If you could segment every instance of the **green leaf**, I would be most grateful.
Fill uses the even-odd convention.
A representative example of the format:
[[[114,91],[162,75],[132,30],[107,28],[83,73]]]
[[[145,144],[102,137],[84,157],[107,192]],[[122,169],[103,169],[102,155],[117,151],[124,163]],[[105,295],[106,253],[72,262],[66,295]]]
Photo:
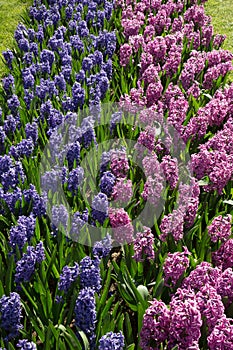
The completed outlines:
[[[128,350],[134,350],[135,348],[135,344],[132,344],[128,346],[127,349]]]
[[[205,186],[209,184],[210,182],[209,177],[207,176],[198,181],[199,186]]]
[[[127,341],[127,343],[132,343],[133,341],[133,332],[130,319],[129,316],[129,315],[126,311],[125,315],[125,319],[124,323],[125,327],[125,337]]]
[[[11,255],[9,259],[8,260],[8,265],[6,273],[5,281],[6,289],[6,294],[9,294],[12,290],[12,282],[13,272],[13,268],[15,263],[14,262],[14,255]]]

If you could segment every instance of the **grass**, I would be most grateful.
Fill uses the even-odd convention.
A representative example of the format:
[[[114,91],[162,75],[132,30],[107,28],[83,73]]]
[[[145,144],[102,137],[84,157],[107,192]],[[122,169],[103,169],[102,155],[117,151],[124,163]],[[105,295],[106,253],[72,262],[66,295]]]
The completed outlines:
[[[4,76],[6,69],[4,64],[2,61],[2,52],[6,50],[7,48],[11,48],[13,43],[13,38],[14,32],[19,22],[21,17],[26,9],[32,4],[33,0],[0,0],[0,77]]]
[[[223,48],[229,50],[233,52],[233,1],[231,0],[208,0],[205,5],[205,7],[206,13],[212,17],[212,22],[214,29],[214,33],[225,34],[227,37],[224,43]]]
[[[223,49],[229,50],[233,53],[233,0],[208,0],[205,4],[205,8],[206,14],[212,17],[212,22],[215,34],[226,34],[226,39],[223,45]],[[229,83],[233,81],[233,72],[230,72],[228,78]]]

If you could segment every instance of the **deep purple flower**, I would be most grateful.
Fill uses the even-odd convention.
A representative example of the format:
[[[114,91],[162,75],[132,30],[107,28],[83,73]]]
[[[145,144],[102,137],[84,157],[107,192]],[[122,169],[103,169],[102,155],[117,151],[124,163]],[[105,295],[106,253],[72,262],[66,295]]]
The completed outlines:
[[[34,93],[29,90],[25,89],[24,93],[25,91],[24,99],[27,109],[29,110],[31,106],[31,103],[34,97]]]
[[[76,161],[76,165],[78,165],[80,160],[80,143],[77,141],[69,145],[69,146],[66,157],[67,158],[69,170],[71,170],[73,167],[75,159]]]
[[[91,287],[93,289],[97,292],[99,292],[101,288],[101,284],[100,267],[99,268],[100,261],[98,257],[96,257],[92,260],[89,256],[85,256],[80,262],[80,282],[81,288]]]
[[[26,177],[25,176],[21,161],[17,161],[19,162],[15,162],[15,164],[11,166],[8,170],[1,174],[0,179],[1,179],[1,183],[5,192],[9,190],[11,188],[16,188],[17,185],[21,183],[24,183]]]
[[[41,263],[45,258],[43,243],[41,241],[36,247],[30,246],[27,247],[27,252],[23,254],[22,258],[16,262],[16,268],[15,281],[18,287],[19,287],[22,282],[29,282],[31,278],[35,271],[36,265],[36,263]]]
[[[14,190],[15,191],[4,193],[3,190],[0,190],[1,196],[0,198],[4,200],[8,207],[12,212],[13,213],[18,212],[18,210],[21,211],[22,207],[21,208],[22,200],[22,190],[18,187]],[[18,204],[19,208],[20,209],[15,210],[16,203]],[[2,213],[4,213],[4,210],[1,210]]]
[[[14,82],[14,78],[10,73],[8,76],[2,79],[2,81],[3,87],[7,94],[12,93],[10,92],[14,91],[15,86]]]
[[[12,155],[17,161],[20,157],[27,156],[25,157],[30,157],[32,154],[34,150],[34,143],[32,139],[30,138],[28,139],[24,139],[19,143],[15,146],[11,146],[10,149],[9,154]]]
[[[56,87],[60,89],[60,91],[65,91],[66,89],[66,82],[63,75],[61,74],[57,75],[54,78],[54,80]]]
[[[105,349],[112,350],[123,350],[124,348],[124,337],[121,331],[118,333],[114,333],[111,331],[100,338],[98,350],[107,350]]]
[[[21,324],[22,312],[22,308],[19,294],[15,292],[11,292],[9,296],[3,295],[0,300],[0,308],[1,318],[0,325],[3,330],[7,333],[6,339],[7,341],[18,336],[19,334],[19,330],[24,327]]]
[[[97,73],[97,78],[96,80],[98,88],[100,92],[100,98],[101,100],[104,99],[105,96],[107,91],[109,88],[109,80],[106,73],[102,70],[98,75]]]
[[[21,340],[19,340],[16,346],[20,348],[22,350],[36,350],[37,348],[35,343],[33,342],[31,342],[25,339]]]
[[[46,214],[46,201],[47,199],[45,195],[40,196],[36,190],[34,185],[31,184],[29,189],[23,190],[23,195],[25,200],[28,204],[31,203],[32,205],[32,213],[33,213],[35,217],[40,217]]]
[[[26,237],[28,242],[29,242],[31,238],[34,234],[36,222],[36,219],[33,214],[28,215],[30,216],[23,216],[25,215],[19,216],[18,221],[17,223],[20,228],[25,227],[26,229]]]
[[[94,289],[90,288],[85,288],[80,290],[79,295],[76,301],[75,308],[75,323],[78,328],[79,329],[85,333],[89,341],[90,345],[90,349],[93,350],[95,349],[95,334],[94,334],[96,322],[96,312],[95,293]]]
[[[85,71],[81,69],[75,76],[76,81],[82,83],[84,82],[86,77],[85,76]]]
[[[107,233],[107,235],[100,241],[95,242],[94,246],[93,247],[92,252],[94,257],[98,257],[100,259],[105,257],[108,256],[112,248],[112,240],[111,236]]]
[[[33,140],[34,144],[37,142],[38,136],[38,124],[35,122],[31,122],[33,123],[28,123],[25,125],[25,129],[26,137],[27,139],[31,138]]]
[[[94,122],[94,121],[92,117],[87,117],[83,119],[81,125],[81,130],[82,134],[80,138],[77,140],[81,143],[79,144],[83,144],[84,148],[88,148],[92,142],[93,141],[95,142]]]
[[[72,87],[72,99],[73,107],[74,111],[76,111],[78,107],[82,107],[84,105],[85,97],[85,90],[82,88],[80,83],[77,82],[76,81]]]
[[[35,79],[32,73],[31,72],[30,68],[25,68],[22,72],[22,76],[24,89],[26,89],[33,88],[35,83]]]
[[[23,38],[18,41],[18,46],[21,51],[28,52],[29,50],[29,41],[25,38]]]
[[[84,50],[84,45],[80,37],[78,36],[80,35],[73,35],[75,36],[70,36],[70,42],[73,48],[79,51],[79,53],[82,53]]]
[[[7,103],[9,108],[12,114],[13,112],[14,116],[18,110],[19,106],[20,106],[20,102],[17,95],[13,94],[11,98],[8,99]]]
[[[109,80],[112,78],[112,60],[110,59],[108,59],[107,62],[105,62],[102,66],[102,68],[106,73]]]
[[[13,51],[8,49],[2,53],[5,60],[9,68],[12,68],[12,63],[14,56],[13,52],[11,52]]]
[[[68,190],[72,192],[73,194],[77,193],[78,188],[80,187],[83,181],[84,175],[84,171],[82,167],[78,166],[69,173],[68,178]]]
[[[106,194],[109,198],[111,196],[115,182],[116,179],[114,175],[109,171],[106,172],[105,171],[101,177],[100,182],[99,188],[100,187],[101,192]]]
[[[75,262],[74,266],[70,267],[66,265],[66,266],[63,267],[62,271],[58,285],[58,290],[64,291],[66,294],[70,288],[72,284],[77,278],[79,275],[79,266],[77,262]]]
[[[102,224],[103,224],[105,220],[108,216],[108,206],[109,208],[108,199],[106,195],[106,194],[99,192],[94,198],[91,205],[92,209],[92,218]]]
[[[18,123],[17,119],[10,114],[11,115],[7,115],[4,121],[4,123],[3,128],[6,133],[11,133],[15,132],[16,129],[18,125]]]

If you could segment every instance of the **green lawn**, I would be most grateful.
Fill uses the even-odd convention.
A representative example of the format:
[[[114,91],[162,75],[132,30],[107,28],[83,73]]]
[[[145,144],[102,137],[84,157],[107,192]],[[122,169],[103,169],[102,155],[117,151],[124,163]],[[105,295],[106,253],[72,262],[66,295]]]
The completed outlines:
[[[209,0],[205,3],[205,7],[206,13],[212,17],[212,22],[214,29],[214,33],[224,34],[227,36],[225,41],[223,45],[223,48],[229,50],[233,52],[233,0]],[[233,82],[233,72],[230,72],[229,77],[229,82]]]
[[[224,34],[228,35],[225,42],[223,46],[224,49],[227,49],[233,52],[233,0],[208,0],[205,5],[206,13],[212,17],[212,23],[214,27],[214,33]]]
[[[20,16],[22,16],[24,12],[33,2],[33,0],[0,0],[0,54],[5,50],[12,47],[13,39],[13,35],[17,25],[20,20]],[[2,55],[0,58],[0,76],[3,76],[5,71],[5,67],[2,61]]]

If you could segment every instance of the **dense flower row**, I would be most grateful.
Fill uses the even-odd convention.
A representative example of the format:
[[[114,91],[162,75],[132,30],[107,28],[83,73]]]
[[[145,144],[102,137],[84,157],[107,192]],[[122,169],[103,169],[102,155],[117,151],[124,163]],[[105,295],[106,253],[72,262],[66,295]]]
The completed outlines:
[[[136,1],[112,1],[35,0],[29,12],[28,25],[20,24],[15,33],[15,48],[3,54],[11,74],[3,79],[0,137],[0,179],[1,219],[4,225],[0,243],[4,248],[2,274],[0,278],[0,309],[1,347],[10,343],[22,349],[42,348],[44,343],[52,348],[84,348],[87,340],[90,348],[122,350],[126,347],[149,349],[172,348],[188,349],[230,349],[233,343],[232,308],[233,299],[232,216],[228,211],[229,197],[228,185],[232,179],[232,85],[222,88],[225,76],[232,68],[232,53],[221,49],[224,36],[214,35],[210,19],[204,12],[203,1],[148,0]],[[173,147],[174,140],[165,126],[163,140],[159,139],[156,126],[165,121],[177,131],[176,137],[184,141],[191,156],[188,166],[191,175],[187,184]],[[112,112],[102,130],[102,102],[112,102],[116,82],[121,85],[120,110]],[[121,128],[123,123],[122,131],[134,139],[134,150],[121,147],[113,147],[109,150],[99,151],[99,144],[109,139],[122,137]],[[48,140],[50,145],[47,156],[55,166],[50,170],[46,170],[39,181],[38,168],[41,154]],[[93,164],[84,163],[88,152],[96,149],[100,163],[93,188],[91,176]],[[152,223],[151,227],[139,224],[133,220],[148,205],[153,208],[149,215]],[[95,241],[88,230],[91,226],[113,232]],[[58,186],[65,192],[72,214],[67,206],[56,202]],[[136,115],[134,124],[125,125],[123,112]],[[58,132],[64,125],[69,127],[67,139]],[[83,232],[88,234],[83,244],[93,245],[92,249],[79,243]],[[160,215],[155,217],[162,197],[164,201]],[[135,158],[141,165],[140,172],[134,162]],[[88,116],[80,118],[87,108]],[[83,164],[90,166],[89,174],[86,168]]]

